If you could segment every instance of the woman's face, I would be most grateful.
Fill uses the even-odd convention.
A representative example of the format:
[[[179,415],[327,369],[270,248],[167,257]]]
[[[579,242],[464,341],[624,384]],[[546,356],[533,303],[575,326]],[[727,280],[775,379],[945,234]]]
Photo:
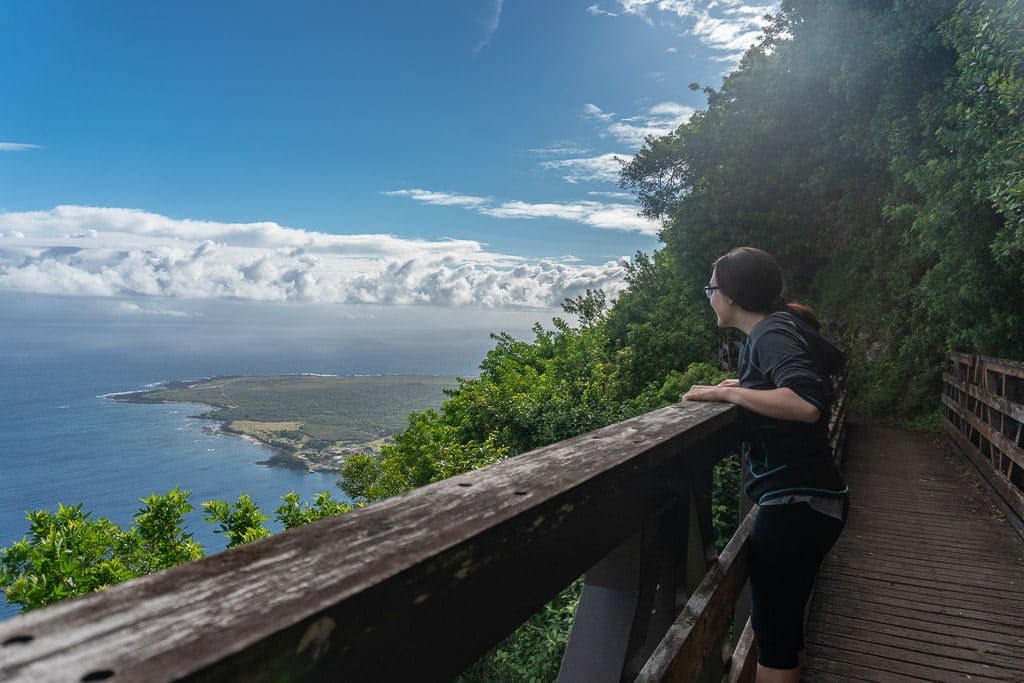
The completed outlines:
[[[732,326],[732,316],[735,306],[729,302],[725,294],[719,289],[713,289],[709,302],[717,317],[717,323],[718,327],[728,327]],[[708,284],[713,287],[718,287],[717,276],[714,270]]]

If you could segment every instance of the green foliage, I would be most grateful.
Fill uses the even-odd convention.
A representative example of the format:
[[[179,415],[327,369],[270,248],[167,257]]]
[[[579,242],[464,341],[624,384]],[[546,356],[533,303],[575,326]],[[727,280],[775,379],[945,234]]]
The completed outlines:
[[[902,428],[914,431],[932,433],[939,433],[943,431],[944,415],[941,405],[931,412],[922,415],[913,419],[904,420],[899,423]]]
[[[716,464],[713,470],[712,519],[715,536],[716,546],[719,551],[723,550],[738,527],[740,503],[742,495],[742,465],[738,456],[730,455]]]
[[[270,530],[262,524],[269,519],[253,501],[248,494],[241,493],[237,501],[232,504],[222,500],[212,500],[201,503],[205,513],[204,520],[219,525],[214,533],[226,533],[229,540],[227,547],[229,548],[263,538],[270,535]]]
[[[699,271],[685,271],[671,252],[662,249],[651,258],[639,252],[626,273],[630,289],[622,294],[607,316],[606,330],[613,350],[613,378],[615,395],[622,399],[633,398],[652,383],[663,381],[669,373],[682,371],[694,362],[706,361],[711,355],[717,334],[714,330],[714,319],[701,289],[710,275],[710,262],[702,265]]]
[[[328,490],[317,494],[313,504],[302,503],[298,494],[292,491],[282,497],[283,502],[275,511],[275,518],[280,521],[286,530],[300,526],[317,520],[351,511],[351,506],[334,499]]]
[[[138,574],[147,574],[200,558],[204,553],[203,548],[193,540],[193,535],[185,531],[183,516],[194,509],[189,500],[190,493],[178,487],[161,496],[154,493],[140,501],[145,505],[133,516],[136,526],[128,536],[133,545],[132,554],[138,558]]]
[[[0,584],[9,603],[22,605],[25,610],[81,595],[155,571],[201,557],[204,550],[184,531],[182,516],[193,509],[188,501],[189,493],[176,488],[164,496],[152,495],[142,500],[144,506],[135,516],[136,526],[127,531],[104,517],[94,518],[79,505],[59,505],[56,512],[39,510],[26,514],[30,525],[29,534],[20,541],[0,550]]]
[[[468,668],[457,680],[461,683],[500,681],[555,681],[582,590],[582,578],[573,583],[490,652]]]
[[[731,375],[729,373],[704,362],[697,362],[689,365],[684,372],[671,371],[660,385],[651,384],[635,398],[626,402],[626,412],[631,415],[638,415],[679,401],[682,395],[694,385],[716,385]]]
[[[185,528],[183,516],[194,509],[189,501],[190,493],[177,487],[164,495],[153,494],[140,500],[144,505],[134,516],[134,526],[127,530],[105,518],[93,518],[89,512],[83,512],[81,504],[70,506],[59,504],[56,511],[39,510],[26,514],[31,528],[26,537],[6,548],[0,548],[0,584],[9,603],[21,605],[26,610],[84,594],[202,557],[205,551]],[[203,503],[207,521],[219,524],[218,533],[228,533],[229,547],[266,537],[270,532],[262,523],[269,519],[247,494],[241,494],[235,503],[217,500]],[[287,530],[319,519],[350,511],[351,506],[336,500],[326,491],[318,494],[312,503],[302,503],[297,493],[288,492],[274,513]]]

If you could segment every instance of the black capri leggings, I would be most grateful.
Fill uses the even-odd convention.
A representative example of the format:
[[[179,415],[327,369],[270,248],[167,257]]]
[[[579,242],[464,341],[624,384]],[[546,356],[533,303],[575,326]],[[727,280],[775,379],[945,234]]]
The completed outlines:
[[[806,502],[761,506],[751,533],[751,560],[752,625],[757,643],[759,664],[770,668],[791,669],[798,666],[798,652],[804,649],[804,608],[812,590],[816,574],[823,559],[840,534],[845,524],[846,510],[844,505],[844,522],[814,510]]]

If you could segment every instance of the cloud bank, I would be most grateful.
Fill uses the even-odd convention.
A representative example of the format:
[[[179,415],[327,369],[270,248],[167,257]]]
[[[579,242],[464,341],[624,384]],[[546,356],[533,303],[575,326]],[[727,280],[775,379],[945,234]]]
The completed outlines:
[[[75,206],[62,206],[46,211],[0,213],[0,289],[48,294],[111,297],[150,297],[416,305],[549,308],[596,287],[613,297],[625,288],[625,259],[598,265],[578,265],[551,259],[531,260],[487,251],[481,243],[470,240],[416,240],[378,234],[336,235],[282,226],[274,222],[230,223],[172,218],[135,209]],[[608,206],[592,201],[595,206],[586,217],[595,223],[620,221],[620,216],[605,215]],[[410,191],[408,196],[426,202],[447,202],[456,195]],[[475,209],[473,203],[454,204]]]

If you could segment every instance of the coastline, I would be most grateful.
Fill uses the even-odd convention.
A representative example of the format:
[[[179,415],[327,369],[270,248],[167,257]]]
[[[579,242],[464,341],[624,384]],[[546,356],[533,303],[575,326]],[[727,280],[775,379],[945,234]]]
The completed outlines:
[[[323,472],[340,472],[340,465],[336,467],[325,467],[319,463],[315,463],[297,453],[289,452],[283,448],[253,435],[231,427],[231,420],[222,419],[207,413],[188,416],[190,419],[210,420],[213,424],[205,428],[211,432],[227,434],[243,439],[253,444],[269,449],[272,453],[266,460],[257,460],[255,464],[271,467],[278,467],[306,473]],[[162,389],[149,389],[139,391],[111,393],[99,397],[124,403],[155,404],[193,403],[218,409],[226,406],[198,401],[190,401],[167,399],[160,399],[142,395],[151,393]],[[177,388],[189,388],[185,386]]]
[[[346,376],[301,374],[257,377],[223,376],[185,381],[171,381],[148,385],[144,390],[110,393],[101,397],[110,400],[131,403],[193,403],[209,407],[208,411],[190,417],[213,421],[212,431],[231,434],[271,450],[272,454],[257,464],[307,473],[339,473],[346,458],[353,454],[378,455],[383,446],[393,442],[393,434],[402,428],[396,424],[387,428],[387,422],[374,413],[373,393],[367,394],[366,381],[381,380],[377,400],[401,415],[403,425],[410,409],[423,409],[422,399],[410,407],[405,384],[429,387],[441,395],[441,384],[436,376]],[[373,414],[372,424],[366,425],[366,415],[347,415],[343,406],[333,412],[331,400],[338,402],[338,384],[353,384],[345,399],[363,412]],[[325,414],[336,423],[360,425],[341,433],[330,424],[324,425]],[[289,395],[282,385],[286,385],[293,393]]]

